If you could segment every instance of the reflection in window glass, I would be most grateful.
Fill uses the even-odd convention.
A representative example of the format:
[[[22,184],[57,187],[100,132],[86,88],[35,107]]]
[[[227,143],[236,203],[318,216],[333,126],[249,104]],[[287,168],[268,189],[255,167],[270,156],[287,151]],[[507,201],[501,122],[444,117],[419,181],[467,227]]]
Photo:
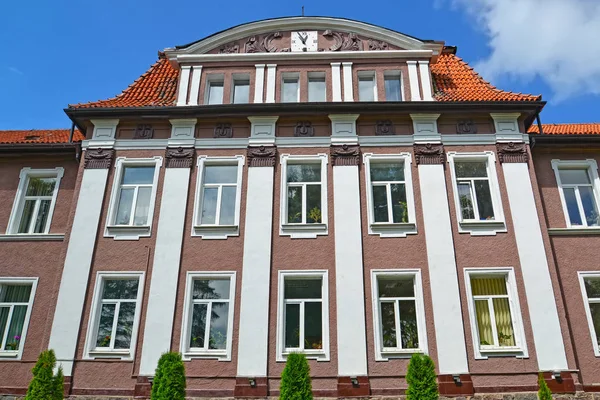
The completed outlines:
[[[23,332],[30,301],[32,286],[31,284],[18,284],[4,283],[0,285],[0,352],[7,351],[19,351],[23,339]]]
[[[359,96],[359,101],[375,101],[375,76],[359,76],[358,80]]]
[[[298,78],[284,78],[282,84],[282,91],[281,102],[299,102],[299,89]]]
[[[205,279],[199,278],[193,280],[191,316],[191,324],[188,345],[190,350],[195,351],[227,350],[228,338],[228,329],[230,317],[230,288],[231,282],[229,278],[225,278]]]
[[[138,226],[143,226],[149,224],[148,218],[150,210],[150,206],[155,172],[155,166],[125,166],[123,170],[118,201],[114,223],[115,225]]]
[[[401,84],[400,75],[393,76],[385,76],[384,80],[385,88],[386,101],[402,101]]]
[[[101,348],[109,350],[130,349],[137,304],[139,279],[104,279],[102,283],[102,294],[100,308],[100,313],[97,324],[95,344],[97,348]]]
[[[570,225],[577,226],[591,227],[600,225],[600,220],[594,188],[587,169],[560,168],[558,172],[559,174],[560,185],[566,205]]]
[[[203,169],[204,173],[201,189],[202,198],[201,203],[201,212],[199,213],[200,225],[235,225],[235,218],[238,187],[238,165],[216,165],[206,164]]]
[[[308,86],[308,98],[309,102],[326,102],[326,86],[325,77],[309,77]]]
[[[403,349],[415,349],[419,348],[419,334],[418,329],[416,301],[414,287],[414,276],[390,276],[380,275],[377,278],[379,313],[380,313],[380,330],[382,347],[381,351],[391,351]]]
[[[288,350],[321,350],[323,347],[323,327],[322,278],[290,278],[284,279],[284,330],[285,348]]]
[[[233,104],[245,104],[249,102],[249,92],[250,84],[249,80],[234,80],[233,97]]]
[[[321,163],[316,164],[287,164],[287,223],[300,223],[305,224],[318,223],[322,223],[322,198],[321,193],[322,189],[321,174]]]
[[[222,81],[209,81],[208,95],[207,104],[214,105],[223,104],[223,88],[224,86]]]
[[[406,196],[406,192],[403,162],[383,162],[381,163],[371,163],[369,171],[371,180],[373,203],[373,220],[377,223],[408,223],[408,206]]]
[[[57,180],[56,176],[44,178],[38,177],[29,177],[25,195],[23,199],[23,204],[17,233],[33,234],[36,233],[45,233],[48,227],[50,211]]]
[[[495,220],[495,213],[492,199],[490,183],[487,171],[487,161],[458,161],[454,163],[457,185],[457,193],[461,210],[462,220]]]

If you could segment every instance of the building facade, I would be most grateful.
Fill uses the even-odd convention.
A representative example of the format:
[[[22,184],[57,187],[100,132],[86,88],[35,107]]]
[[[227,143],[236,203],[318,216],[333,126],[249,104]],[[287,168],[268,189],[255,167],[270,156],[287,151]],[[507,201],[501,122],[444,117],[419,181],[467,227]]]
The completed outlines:
[[[62,131],[0,132],[0,232],[0,372],[0,394],[24,394],[38,353],[53,348],[66,376],[65,392],[70,396],[147,397],[158,359],[164,351],[180,351],[185,362],[189,397],[262,397],[278,395],[280,376],[289,352],[304,352],[309,359],[314,393],[319,397],[400,396],[405,392],[407,363],[414,352],[429,354],[436,364],[441,395],[463,396],[536,391],[540,371],[555,393],[600,392],[600,273],[595,250],[599,229],[598,127],[539,125],[542,97],[505,92],[490,85],[456,55],[456,49],[441,42],[417,39],[382,27],[340,18],[296,17],[259,21],[234,27],[185,46],[165,49],[151,68],[116,98],[67,107],[74,129]]]

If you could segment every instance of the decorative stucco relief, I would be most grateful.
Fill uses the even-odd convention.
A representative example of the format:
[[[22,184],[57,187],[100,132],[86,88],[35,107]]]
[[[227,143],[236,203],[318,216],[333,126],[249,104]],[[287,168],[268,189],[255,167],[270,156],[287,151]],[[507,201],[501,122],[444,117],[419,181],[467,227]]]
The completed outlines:
[[[369,41],[369,50],[374,51],[378,51],[389,50],[389,46],[387,42],[371,39]]]
[[[134,134],[134,139],[153,139],[154,129],[152,125],[147,125],[141,124],[137,126],[137,127]]]
[[[214,138],[232,138],[233,136],[233,129],[230,123],[220,123],[215,126],[214,133]]]
[[[247,157],[249,161],[249,167],[274,167],[277,151],[275,146],[260,146],[258,147],[248,147],[247,152]]]
[[[85,151],[84,162],[84,169],[106,169],[110,168],[112,161],[114,157],[114,150],[110,149],[96,148],[89,148]]]
[[[360,147],[356,145],[350,146],[345,144],[341,146],[331,146],[330,151],[333,166],[355,166],[359,165],[360,153]]]
[[[239,45],[235,42],[230,43],[226,44],[219,48],[219,54],[226,54],[239,53]]]
[[[460,120],[462,121],[458,121],[456,131],[457,134],[476,134],[477,132],[477,127],[475,123],[471,120]]]
[[[298,122],[294,130],[294,136],[297,137],[313,137],[314,135],[314,127],[313,127],[311,122],[307,121],[301,121],[303,122]]]
[[[524,143],[515,143],[512,142],[508,143],[503,143],[497,144],[498,159],[502,163],[527,163],[529,159],[529,156],[527,152],[527,145]]]
[[[282,35],[281,32],[274,32],[263,36],[253,36],[248,39],[245,44],[245,52],[248,53],[276,52],[289,52],[291,48],[279,48],[272,43],[276,39],[282,39]]]
[[[434,144],[428,143],[426,144],[418,144],[414,146],[414,152],[417,165],[428,165],[443,164],[445,161],[444,146],[441,144]]]
[[[331,51],[363,51],[363,45],[361,39],[354,33],[350,33],[336,32],[329,30],[325,30],[322,36],[329,38],[333,38],[335,42],[328,50]]]
[[[395,129],[393,124],[391,120],[379,120],[376,122],[375,131],[375,135],[378,136],[395,135]]]
[[[189,168],[192,166],[194,154],[194,148],[185,148],[179,147],[177,148],[167,148],[165,156],[166,160],[166,168]]]

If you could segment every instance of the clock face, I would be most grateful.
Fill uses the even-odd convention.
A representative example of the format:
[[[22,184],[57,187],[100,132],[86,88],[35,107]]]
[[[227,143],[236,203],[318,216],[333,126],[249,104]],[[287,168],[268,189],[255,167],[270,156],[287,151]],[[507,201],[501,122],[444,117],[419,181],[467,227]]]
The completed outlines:
[[[296,52],[310,52],[317,51],[318,46],[317,39],[317,31],[299,31],[295,32],[292,32],[291,41],[291,51]]]

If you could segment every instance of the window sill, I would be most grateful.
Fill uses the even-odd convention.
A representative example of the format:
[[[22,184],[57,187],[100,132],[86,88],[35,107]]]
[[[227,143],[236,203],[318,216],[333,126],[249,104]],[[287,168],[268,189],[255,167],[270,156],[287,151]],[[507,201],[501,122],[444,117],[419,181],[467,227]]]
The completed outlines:
[[[287,362],[287,356],[295,352],[302,354],[304,354],[306,358],[310,360],[323,361],[331,361],[328,353],[322,350],[318,351],[312,351],[302,350],[298,349],[293,351],[285,352],[282,354],[278,354],[276,362]]]
[[[131,360],[131,352],[128,350],[92,350],[88,352],[87,357],[89,359],[105,358],[125,360]]]
[[[15,351],[0,351],[0,358],[13,359],[17,359],[19,355],[19,351],[17,350]]]
[[[231,361],[231,357],[227,353],[226,351],[215,352],[197,351],[187,351],[182,353],[182,360],[188,361],[194,359],[214,359],[220,361]]]
[[[600,227],[590,227],[586,228],[576,227],[572,227],[570,228],[549,228],[547,233],[551,236],[600,236]]]
[[[389,237],[394,238],[401,237],[405,237],[409,234],[416,234],[417,232],[415,223],[371,223],[369,227],[369,234],[375,235],[379,235],[381,237]]]
[[[111,237],[115,240],[139,240],[140,237],[149,237],[151,233],[151,226],[120,226],[110,225],[106,227],[104,237]]]
[[[203,239],[226,239],[230,236],[239,236],[239,225],[195,225],[193,227],[192,236],[199,237]]]
[[[471,220],[467,221],[459,221],[459,233],[469,233],[473,236],[494,236],[498,233],[502,233],[507,232],[506,226],[504,221],[490,220],[474,221],[476,220]]]
[[[319,223],[313,224],[281,224],[280,231],[280,236],[289,236],[292,238],[315,238],[319,235],[327,235],[328,233],[327,224]]]
[[[524,358],[528,358],[523,349],[516,347],[506,347],[502,348],[498,347],[496,348],[479,348],[478,353],[475,358],[478,359],[487,359],[490,357],[509,357]]]
[[[414,354],[427,354],[423,349],[398,349],[396,350],[384,350],[379,352],[376,356],[376,361],[388,361],[389,359],[400,358],[410,358]]]
[[[64,241],[65,234],[6,234],[4,235],[0,235],[0,242],[4,242],[4,241],[8,242],[31,241]]]

